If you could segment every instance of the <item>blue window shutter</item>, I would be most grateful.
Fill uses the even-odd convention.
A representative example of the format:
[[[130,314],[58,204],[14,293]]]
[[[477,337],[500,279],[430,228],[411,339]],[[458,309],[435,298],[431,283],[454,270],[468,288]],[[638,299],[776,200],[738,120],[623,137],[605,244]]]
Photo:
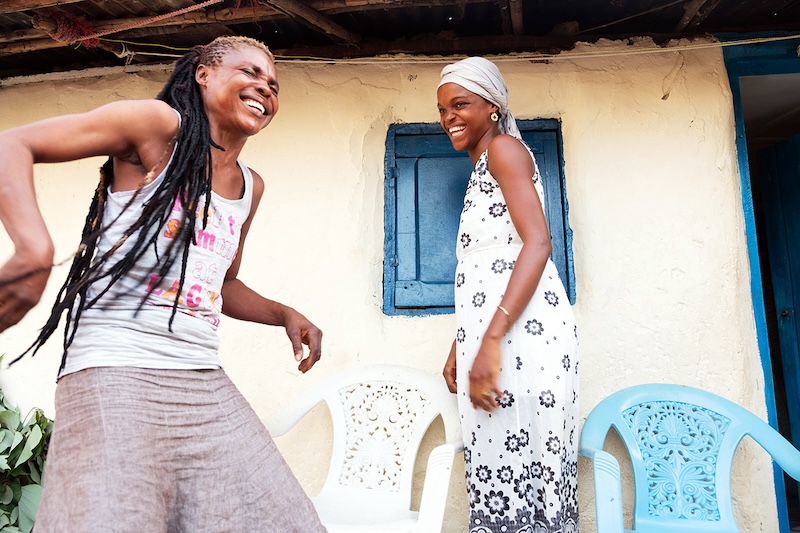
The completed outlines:
[[[458,224],[467,182],[473,167],[466,153],[456,152],[438,124],[400,124],[389,126],[386,149],[384,299],[384,313],[409,315],[451,313],[454,309],[453,286],[456,263],[455,252]],[[574,295],[570,248],[571,236],[568,228],[558,124],[555,120],[518,121],[524,138],[535,154],[545,186],[545,212],[553,240],[553,258],[573,302]]]

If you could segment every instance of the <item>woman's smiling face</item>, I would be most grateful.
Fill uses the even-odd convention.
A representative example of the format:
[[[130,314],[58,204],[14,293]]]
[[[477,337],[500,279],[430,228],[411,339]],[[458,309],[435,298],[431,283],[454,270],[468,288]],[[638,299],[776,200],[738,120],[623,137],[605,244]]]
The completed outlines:
[[[440,123],[452,142],[454,148],[459,151],[472,151],[485,140],[487,145],[489,140],[497,133],[497,123],[491,120],[490,114],[498,108],[483,98],[455,83],[445,83],[438,88],[437,95]]]
[[[278,95],[279,87],[274,63],[262,50],[246,45],[240,45],[225,53],[218,64],[211,66],[199,65],[197,73],[198,83],[205,87],[204,99],[209,114],[217,112],[217,116],[235,122],[247,135],[253,135],[268,125],[278,110]]]

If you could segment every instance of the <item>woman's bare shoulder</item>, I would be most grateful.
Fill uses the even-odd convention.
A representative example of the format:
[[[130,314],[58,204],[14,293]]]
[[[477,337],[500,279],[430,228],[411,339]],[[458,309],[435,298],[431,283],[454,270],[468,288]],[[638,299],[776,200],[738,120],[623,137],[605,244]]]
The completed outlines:
[[[521,140],[507,134],[500,134],[492,139],[488,147],[487,158],[487,162],[490,171],[494,176],[497,171],[501,172],[510,167],[517,169],[525,169],[527,174],[527,169],[529,166],[531,173],[533,170],[533,163],[530,154],[528,150]]]

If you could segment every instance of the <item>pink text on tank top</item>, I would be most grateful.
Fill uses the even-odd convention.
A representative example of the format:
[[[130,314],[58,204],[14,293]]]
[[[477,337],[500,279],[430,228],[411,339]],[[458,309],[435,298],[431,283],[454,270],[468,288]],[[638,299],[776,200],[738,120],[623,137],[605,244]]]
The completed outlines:
[[[233,215],[223,216],[216,205],[211,204],[205,230],[200,227],[205,206],[201,205],[195,210],[198,226],[196,230],[196,242],[190,251],[189,260],[182,294],[178,295],[180,279],[174,279],[169,289],[155,288],[161,281],[157,273],[151,273],[146,291],[150,294],[148,304],[158,306],[171,307],[177,297],[179,309],[186,314],[200,318],[218,326],[222,300],[220,292],[224,275],[237,254],[241,222]],[[172,239],[179,233],[180,218],[171,218],[164,227],[163,238]],[[173,212],[182,212],[182,204],[179,197],[172,208]],[[220,272],[222,266],[225,272]]]

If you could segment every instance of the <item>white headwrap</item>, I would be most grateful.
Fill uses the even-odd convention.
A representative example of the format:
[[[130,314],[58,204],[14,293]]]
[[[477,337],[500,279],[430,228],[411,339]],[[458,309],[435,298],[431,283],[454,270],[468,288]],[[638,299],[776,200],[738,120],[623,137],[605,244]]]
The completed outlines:
[[[500,119],[499,124],[500,132],[509,134],[521,140],[521,135],[512,114],[508,108],[508,87],[499,70],[493,62],[481,57],[471,57],[445,66],[441,72],[441,79],[437,88],[446,83],[454,83],[480,96],[499,108]]]

